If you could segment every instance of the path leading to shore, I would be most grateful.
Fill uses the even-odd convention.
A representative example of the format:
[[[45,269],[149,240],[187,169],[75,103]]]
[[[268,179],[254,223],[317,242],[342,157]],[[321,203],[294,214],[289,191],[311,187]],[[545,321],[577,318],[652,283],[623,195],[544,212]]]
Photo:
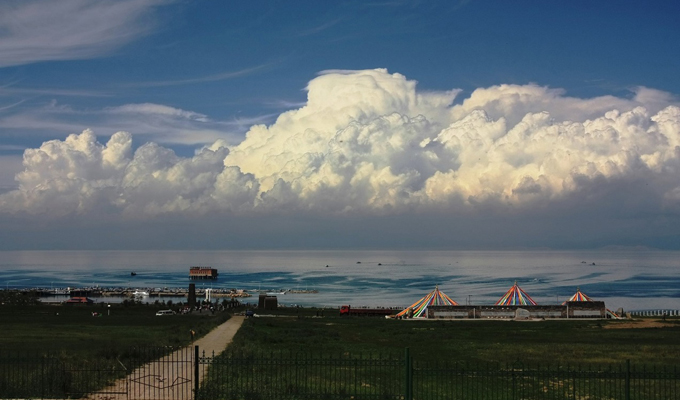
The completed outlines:
[[[214,351],[216,355],[222,352],[231,341],[238,330],[241,326],[244,320],[244,316],[232,316],[229,320],[215,328],[203,337],[195,341],[194,345],[198,345],[201,352],[205,351],[206,356],[213,353]]]
[[[125,379],[120,380],[100,392],[91,394],[87,399],[92,400],[148,400],[152,399],[163,400],[188,400],[193,399],[194,377],[194,346],[199,346],[200,355],[212,356],[220,354],[232,340],[244,320],[244,316],[232,316],[229,320],[215,328],[203,337],[195,341],[193,345],[186,347],[166,356],[159,360],[153,361],[135,370]],[[205,368],[199,368],[199,382],[202,381]]]

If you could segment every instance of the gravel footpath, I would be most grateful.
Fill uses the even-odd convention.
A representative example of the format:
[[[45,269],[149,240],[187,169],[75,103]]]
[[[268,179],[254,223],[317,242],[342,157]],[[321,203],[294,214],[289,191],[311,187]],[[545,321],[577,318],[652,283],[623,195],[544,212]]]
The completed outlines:
[[[159,360],[153,361],[133,371],[126,379],[122,379],[102,391],[88,396],[88,400],[145,400],[149,399],[166,400],[184,399],[189,400],[193,398],[194,378],[194,346],[199,346],[200,356],[210,356],[217,355],[223,351],[232,340],[244,320],[244,316],[232,316],[229,320],[214,329],[203,337],[195,341],[193,345],[179,350]],[[205,367],[201,366],[199,370],[199,381],[202,381]]]

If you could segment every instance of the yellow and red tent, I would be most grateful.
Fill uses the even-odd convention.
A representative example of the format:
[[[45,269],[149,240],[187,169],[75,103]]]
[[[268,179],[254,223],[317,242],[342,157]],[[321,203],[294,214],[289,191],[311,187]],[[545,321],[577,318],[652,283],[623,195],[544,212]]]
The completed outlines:
[[[437,285],[434,290],[396,315],[396,317],[411,316],[414,318],[427,318],[427,308],[432,305],[458,305],[458,303],[453,300],[448,296],[439,290]]]

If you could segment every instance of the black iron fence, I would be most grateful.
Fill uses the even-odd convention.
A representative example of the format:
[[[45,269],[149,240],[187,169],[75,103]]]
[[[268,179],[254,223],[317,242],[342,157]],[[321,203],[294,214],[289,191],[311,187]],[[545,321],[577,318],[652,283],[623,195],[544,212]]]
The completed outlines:
[[[117,387],[125,385],[127,394],[126,399],[164,399],[189,400],[194,398],[195,382],[198,382],[195,375],[198,371],[198,364],[194,356],[196,349],[189,347],[180,348],[168,347],[160,347],[158,348],[147,348],[139,349],[140,358],[129,360],[130,372],[124,382],[118,381]],[[116,392],[116,385],[105,388],[110,394],[111,389]]]
[[[131,399],[156,399],[166,398],[166,392],[172,392],[171,399],[192,399],[194,387],[191,378],[198,365],[193,358],[194,349],[188,348],[158,347],[145,348],[130,348],[119,354],[107,354],[95,359],[80,359],[64,353],[48,353],[0,350],[0,399],[54,399],[81,398],[96,393],[102,398]]]
[[[589,365],[527,365],[521,362],[509,364],[471,364],[425,360],[414,361],[407,349],[405,354],[398,356],[362,355],[342,354],[337,356],[281,353],[262,354],[225,352],[218,356],[204,356],[199,358],[200,367],[205,372],[196,400],[219,399],[229,400],[304,399],[351,399],[456,400],[489,399],[506,400],[533,399],[644,400],[680,399],[680,370],[676,367],[657,367],[635,366],[629,363],[603,366]]]
[[[413,390],[404,398],[433,399],[587,399],[591,400],[620,399],[680,399],[680,371],[675,367],[636,367],[629,363],[613,365],[569,365],[565,366],[553,365],[527,365],[521,362],[503,365],[499,364],[474,365],[459,363],[418,362],[413,364]]]
[[[124,379],[127,375],[127,369],[121,364],[104,359],[92,360],[75,360],[65,355],[18,351],[0,351],[0,398],[77,398],[96,391],[119,379]]]
[[[530,365],[519,362],[508,364],[470,364],[430,360],[414,360],[407,350],[401,354],[383,355],[369,354],[318,354],[227,352],[217,355],[200,355],[198,348],[173,349],[164,347],[156,349],[132,349],[119,357],[97,360],[74,360],[62,354],[34,354],[0,351],[0,398],[38,398],[51,399],[78,398],[96,394],[101,397],[131,400],[138,399],[253,400],[280,399],[392,399],[396,400],[515,399],[664,400],[680,398],[680,371],[677,367],[651,366],[638,366],[627,363],[606,366],[584,365]]]
[[[218,356],[203,357],[199,358],[202,368],[207,368],[197,399],[213,399],[404,399],[403,383],[406,375],[406,368],[403,357],[343,354],[339,355],[278,353],[258,354],[238,352],[226,352]]]

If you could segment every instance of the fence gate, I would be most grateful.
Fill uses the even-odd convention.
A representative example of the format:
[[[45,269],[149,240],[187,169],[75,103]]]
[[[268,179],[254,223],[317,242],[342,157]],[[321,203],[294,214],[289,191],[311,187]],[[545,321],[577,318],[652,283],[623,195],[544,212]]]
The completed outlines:
[[[133,369],[126,379],[127,385],[127,400],[189,400],[193,399],[194,382],[195,378],[194,359],[194,349],[187,347],[183,348],[159,348],[137,349],[140,362]]]

